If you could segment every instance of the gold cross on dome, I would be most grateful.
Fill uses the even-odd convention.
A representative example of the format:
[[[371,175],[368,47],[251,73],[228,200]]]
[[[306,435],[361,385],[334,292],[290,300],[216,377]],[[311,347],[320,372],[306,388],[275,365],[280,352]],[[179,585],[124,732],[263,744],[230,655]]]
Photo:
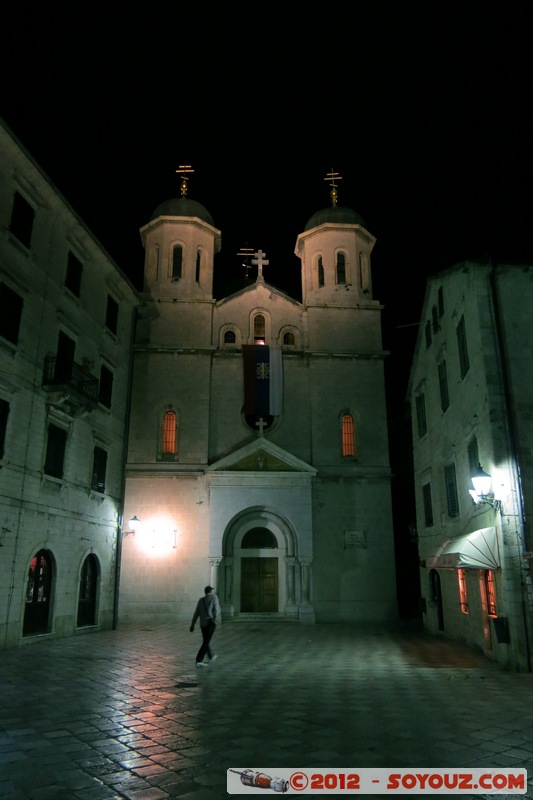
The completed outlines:
[[[188,179],[187,175],[194,172],[190,165],[180,165],[176,172],[177,174],[181,175],[181,183],[180,187],[182,196],[186,196],[188,187]]]
[[[330,185],[332,189],[330,193],[330,196],[332,200],[332,205],[335,207],[337,204],[338,195],[336,179],[338,181],[342,180],[342,176],[340,176],[338,172],[333,171],[333,167],[331,171],[323,180],[331,180]]]

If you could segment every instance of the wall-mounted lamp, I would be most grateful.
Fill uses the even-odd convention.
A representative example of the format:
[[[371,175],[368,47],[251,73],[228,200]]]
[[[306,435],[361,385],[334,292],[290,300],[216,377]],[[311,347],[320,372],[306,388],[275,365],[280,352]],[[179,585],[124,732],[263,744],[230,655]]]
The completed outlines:
[[[131,535],[135,535],[136,532],[140,526],[141,522],[135,514],[129,521],[129,530],[123,532],[123,536]]]
[[[475,504],[485,503],[501,512],[502,508],[501,501],[495,498],[491,488],[492,480],[491,476],[482,469],[479,463],[471,478],[474,488],[469,490],[469,492]]]

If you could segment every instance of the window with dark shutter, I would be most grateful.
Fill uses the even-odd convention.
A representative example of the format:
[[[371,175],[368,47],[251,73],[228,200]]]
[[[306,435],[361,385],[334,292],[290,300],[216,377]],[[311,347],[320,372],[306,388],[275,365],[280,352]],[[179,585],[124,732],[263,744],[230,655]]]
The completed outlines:
[[[444,360],[439,363],[438,368],[438,373],[439,387],[441,403],[441,408],[444,413],[449,406],[449,395],[448,388],[447,373],[446,360]]]
[[[460,375],[462,379],[467,373],[469,369],[469,360],[466,335],[465,323],[464,314],[459,321],[456,331],[460,370]]]
[[[467,451],[468,455],[469,475],[472,476],[475,472],[479,465],[479,460],[478,443],[476,437],[472,437],[468,444]]]
[[[451,517],[456,517],[459,513],[456,479],[456,472],[454,464],[450,464],[445,467],[444,473],[445,475],[445,481],[448,515]]]

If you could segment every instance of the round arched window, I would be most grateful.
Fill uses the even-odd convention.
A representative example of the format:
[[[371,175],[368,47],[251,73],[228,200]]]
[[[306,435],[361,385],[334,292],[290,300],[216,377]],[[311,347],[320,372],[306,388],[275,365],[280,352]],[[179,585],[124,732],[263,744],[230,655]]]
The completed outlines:
[[[260,527],[249,529],[243,538],[241,546],[244,549],[277,548],[277,540],[274,534],[270,530]]]

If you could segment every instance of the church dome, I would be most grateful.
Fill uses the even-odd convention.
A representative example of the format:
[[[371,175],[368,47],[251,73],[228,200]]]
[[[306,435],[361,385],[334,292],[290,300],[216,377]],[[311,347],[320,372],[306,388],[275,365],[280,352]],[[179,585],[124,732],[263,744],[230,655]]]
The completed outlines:
[[[188,217],[196,217],[214,227],[214,222],[210,214],[202,204],[185,196],[168,200],[159,205],[152,214],[150,222],[161,216]]]
[[[349,224],[354,224],[362,226],[366,229],[366,224],[360,215],[351,209],[335,205],[331,207],[323,209],[317,212],[310,218],[305,227],[306,231],[326,223]]]

